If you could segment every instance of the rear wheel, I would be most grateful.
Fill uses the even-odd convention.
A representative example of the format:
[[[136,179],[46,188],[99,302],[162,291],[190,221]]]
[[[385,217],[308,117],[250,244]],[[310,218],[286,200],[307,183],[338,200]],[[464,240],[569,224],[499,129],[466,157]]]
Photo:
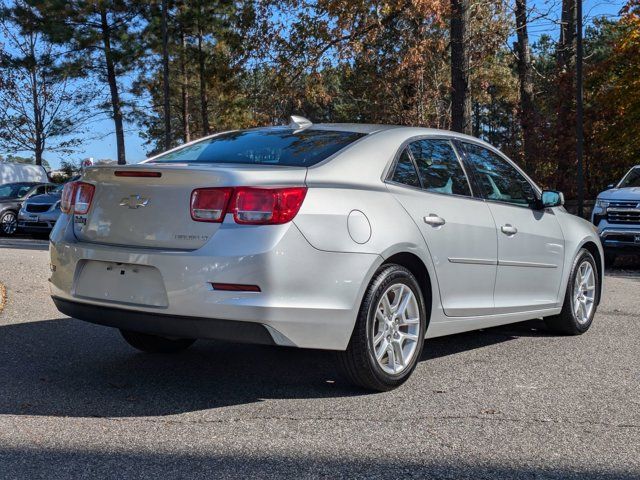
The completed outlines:
[[[348,380],[357,385],[370,390],[387,391],[397,387],[406,381],[413,371],[421,355],[423,346],[426,327],[426,313],[425,304],[420,287],[412,273],[402,266],[393,264],[382,266],[371,281],[361,306],[353,333],[346,351],[338,353],[339,366]]]
[[[171,353],[187,349],[195,342],[195,339],[173,339],[150,334],[143,333],[126,330],[120,330],[123,337],[128,344],[137,349],[149,353]]]
[[[8,211],[0,215],[0,234],[7,236],[10,236],[15,234],[17,230],[17,225],[18,225],[16,213],[12,211]]]
[[[571,335],[578,335],[587,331],[591,325],[597,308],[599,287],[599,277],[595,259],[587,250],[582,249],[577,256],[572,267],[561,313],[556,316],[544,318],[545,322],[550,329],[559,333]]]

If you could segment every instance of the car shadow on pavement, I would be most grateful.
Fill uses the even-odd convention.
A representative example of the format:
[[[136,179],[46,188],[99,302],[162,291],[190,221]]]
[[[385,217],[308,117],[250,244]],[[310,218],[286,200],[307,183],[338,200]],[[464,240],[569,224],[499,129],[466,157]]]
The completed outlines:
[[[262,399],[290,399],[356,396],[368,393],[352,387],[337,376],[333,352],[206,341],[199,341],[187,351],[169,355],[139,353],[127,345],[116,330],[64,318],[51,320],[0,326],[0,414],[84,417],[114,417],[159,416],[258,402]],[[428,340],[422,360],[446,356],[511,340],[531,333],[531,326],[521,325]]]
[[[461,459],[439,458],[420,458],[412,451],[413,458],[364,458],[344,453],[321,456],[314,452],[300,452],[293,454],[274,452],[268,454],[246,451],[239,453],[213,453],[209,454],[127,451],[105,451],[57,449],[14,448],[0,447],[0,461],[5,467],[4,478],[50,478],[54,471],[56,478],[83,478],[87,477],[105,479],[138,478],[273,478],[277,479],[328,478],[386,478],[457,479],[508,479],[581,480],[585,479],[614,480],[626,480],[637,479],[637,474],[631,471],[547,466],[542,467],[511,462],[469,462]]]

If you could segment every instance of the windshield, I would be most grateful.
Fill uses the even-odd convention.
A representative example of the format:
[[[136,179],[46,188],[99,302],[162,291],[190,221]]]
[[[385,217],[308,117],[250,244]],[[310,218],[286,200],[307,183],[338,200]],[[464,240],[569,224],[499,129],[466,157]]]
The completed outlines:
[[[218,135],[155,158],[149,163],[214,163],[286,166],[310,166],[318,163],[365,135],[361,133],[310,129],[299,131],[295,131],[289,128],[272,128],[230,132]]]
[[[619,188],[640,187],[640,167],[636,167],[631,170],[623,179],[618,187]]]
[[[24,196],[33,188],[34,184],[32,183],[14,183],[10,184],[7,184],[0,186],[0,197],[16,198],[20,198]]]

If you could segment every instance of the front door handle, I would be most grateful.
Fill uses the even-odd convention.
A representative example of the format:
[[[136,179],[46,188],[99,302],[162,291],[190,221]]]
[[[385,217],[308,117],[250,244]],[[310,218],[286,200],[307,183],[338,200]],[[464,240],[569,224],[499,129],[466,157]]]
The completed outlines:
[[[515,227],[509,224],[506,224],[501,227],[501,231],[505,234],[509,236],[515,235],[518,231],[519,230]]]
[[[446,223],[444,219],[437,215],[432,213],[428,214],[430,215],[424,217],[424,222],[432,226],[436,227],[444,225]]]

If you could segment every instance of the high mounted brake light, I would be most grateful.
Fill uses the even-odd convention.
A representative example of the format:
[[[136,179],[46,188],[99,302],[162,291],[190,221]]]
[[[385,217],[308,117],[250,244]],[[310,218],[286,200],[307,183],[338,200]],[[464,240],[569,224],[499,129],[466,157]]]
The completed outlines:
[[[114,173],[115,176],[120,177],[131,177],[154,178],[158,178],[162,176],[162,172],[150,171],[146,171],[124,170],[116,170]]]
[[[221,223],[227,213],[233,214],[235,223],[242,224],[262,225],[269,224],[282,224],[290,222],[298,212],[306,195],[307,187],[264,188],[260,187],[224,187],[220,188],[205,188],[193,190],[191,197],[191,216],[194,221]]]

